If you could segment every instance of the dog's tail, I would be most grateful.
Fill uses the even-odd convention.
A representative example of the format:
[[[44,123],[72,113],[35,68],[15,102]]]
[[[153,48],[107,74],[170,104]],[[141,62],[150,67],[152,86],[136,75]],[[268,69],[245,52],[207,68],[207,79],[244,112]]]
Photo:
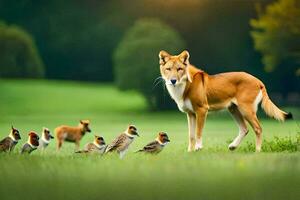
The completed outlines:
[[[266,89],[264,85],[261,86],[262,96],[262,101],[261,105],[263,109],[267,115],[274,118],[279,121],[284,121],[288,119],[292,119],[293,117],[292,113],[288,113],[284,111],[283,111],[276,106],[271,100],[268,95]]]

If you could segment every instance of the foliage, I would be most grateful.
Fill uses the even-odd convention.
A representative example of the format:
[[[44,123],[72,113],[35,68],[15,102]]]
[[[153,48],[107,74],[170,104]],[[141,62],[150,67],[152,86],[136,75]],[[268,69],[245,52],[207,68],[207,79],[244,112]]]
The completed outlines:
[[[44,76],[44,66],[34,42],[30,34],[28,33],[20,27],[15,25],[8,25],[0,21],[0,77],[4,77],[35,78],[40,78]]]
[[[156,19],[140,19],[126,33],[114,53],[114,64],[116,84],[121,89],[127,90],[130,89],[134,89],[142,93],[147,101],[151,109],[165,108],[168,104],[164,104],[164,94],[163,87],[165,86],[156,87],[155,79],[160,76],[158,57],[159,50],[166,50],[172,53],[179,53],[184,49],[185,45],[184,41],[176,31],[166,24]]]
[[[264,140],[263,143],[262,148],[262,152],[295,152],[300,151],[300,133],[298,133],[295,137],[289,136],[282,137],[274,136],[272,140]],[[246,152],[254,152],[255,150],[255,144],[251,142],[247,142],[246,145],[241,147],[241,151]]]
[[[299,69],[300,61],[300,21],[299,23],[300,15],[300,5],[299,1],[295,0],[280,0],[276,2],[269,5],[264,13],[259,12],[259,15],[258,19],[251,19],[251,25],[254,29],[251,33],[255,43],[255,49],[260,52],[261,52],[263,56],[262,61],[265,67],[265,70],[269,72],[272,71],[282,63],[287,60],[293,60],[293,68],[291,69],[295,74],[297,69]]]

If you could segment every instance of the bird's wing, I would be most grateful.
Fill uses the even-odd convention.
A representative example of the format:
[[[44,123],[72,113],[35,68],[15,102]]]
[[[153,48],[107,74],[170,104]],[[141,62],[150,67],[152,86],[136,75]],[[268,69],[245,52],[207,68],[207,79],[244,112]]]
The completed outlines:
[[[109,152],[113,151],[117,148],[125,141],[127,136],[126,137],[126,133],[125,135],[124,133],[120,135],[114,140],[113,140],[111,144],[107,146],[106,151],[104,152]]]
[[[5,139],[4,137],[4,139],[0,141],[0,151],[3,151],[8,150],[9,146],[10,146],[10,142],[7,136]]]
[[[29,151],[30,147],[28,143],[25,143],[22,148],[21,151],[21,153],[24,153]]]
[[[157,150],[158,145],[161,145],[156,141],[155,141],[148,143],[143,149],[143,151],[152,152]]]

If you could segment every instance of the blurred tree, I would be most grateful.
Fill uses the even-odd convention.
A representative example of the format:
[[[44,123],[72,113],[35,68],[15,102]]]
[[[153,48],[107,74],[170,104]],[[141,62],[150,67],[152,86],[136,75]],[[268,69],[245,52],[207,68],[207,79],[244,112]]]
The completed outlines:
[[[134,89],[142,93],[147,101],[150,109],[165,109],[171,106],[169,97],[166,98],[164,94],[164,84],[155,87],[155,80],[160,76],[158,58],[158,53],[162,49],[174,54],[182,51],[185,47],[185,43],[178,33],[171,27],[157,19],[140,19],[127,31],[114,53],[114,62],[115,80],[118,87],[123,90]]]
[[[37,44],[46,67],[46,77],[56,79],[66,79],[96,81],[113,81],[112,64],[112,54],[113,50],[119,41],[123,32],[123,27],[126,23],[120,25],[112,23],[112,19],[116,16],[121,15],[125,19],[121,12],[112,7],[109,0],[103,0],[99,1],[93,0],[66,0],[62,1],[58,0],[47,1],[25,0],[20,0],[17,2],[9,0],[0,0],[0,17],[11,23],[18,24],[30,31],[35,37]]]
[[[255,43],[255,49],[263,54],[262,61],[264,65],[264,69],[268,72],[271,72],[281,80],[281,91],[286,94],[290,90],[295,91],[299,91],[299,84],[300,86],[299,75],[297,78],[297,72],[300,68],[300,0],[280,0],[269,5],[263,13],[261,9],[258,5],[258,19],[252,19],[250,22],[254,30],[251,33]]]
[[[44,66],[36,47],[34,42],[31,36],[26,31],[19,27],[15,25],[11,25],[9,26],[2,22],[0,22],[0,77],[10,77],[27,78],[39,78],[44,77]]]

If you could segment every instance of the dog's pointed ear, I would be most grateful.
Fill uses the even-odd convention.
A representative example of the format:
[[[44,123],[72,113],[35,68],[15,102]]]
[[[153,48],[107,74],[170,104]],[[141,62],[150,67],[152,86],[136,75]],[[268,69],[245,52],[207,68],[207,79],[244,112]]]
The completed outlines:
[[[170,54],[163,50],[162,49],[159,53],[159,61],[160,65],[163,65],[167,63],[170,57]]]
[[[186,50],[184,50],[180,55],[179,53],[179,58],[182,63],[187,66],[189,65],[189,60],[190,56],[188,51]]]
[[[80,120],[80,124],[83,124],[83,122],[84,121]]]

